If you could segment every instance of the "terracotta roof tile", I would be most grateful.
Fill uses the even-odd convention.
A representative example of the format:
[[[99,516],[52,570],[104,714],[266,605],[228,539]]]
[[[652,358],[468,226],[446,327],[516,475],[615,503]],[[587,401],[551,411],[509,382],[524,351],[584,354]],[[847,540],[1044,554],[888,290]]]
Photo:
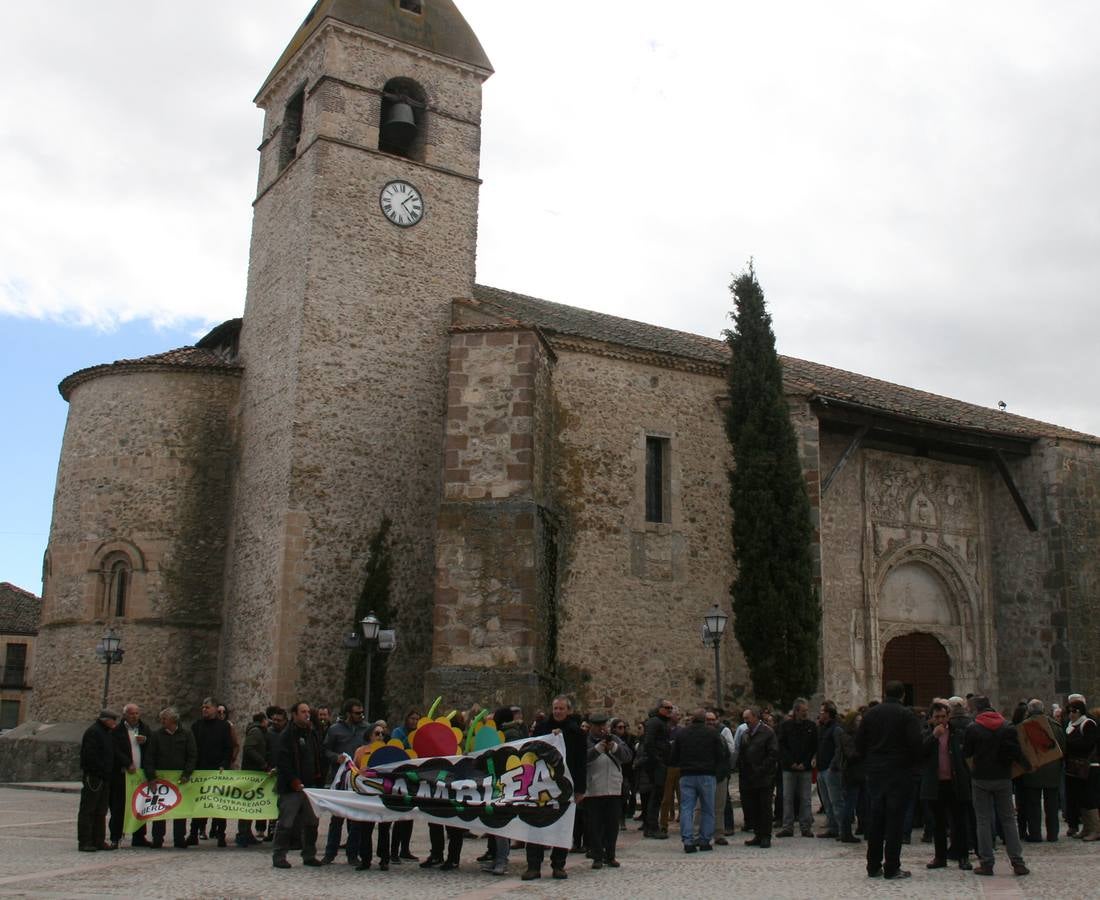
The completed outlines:
[[[1100,438],[1054,425],[792,357],[781,356],[788,389],[801,394],[852,403],[892,415],[928,422],[1025,438],[1054,437],[1100,443]],[[486,313],[520,320],[554,334],[583,338],[725,366],[729,349],[724,341],[670,329],[479,285],[474,288],[474,300]]]
[[[41,612],[41,599],[34,594],[7,582],[0,582],[0,633],[33,635],[37,633]]]
[[[68,400],[72,389],[87,380],[109,372],[128,369],[141,370],[160,369],[170,367],[188,368],[223,372],[229,374],[240,374],[244,369],[234,361],[235,357],[227,351],[195,346],[187,346],[139,358],[118,360],[112,363],[89,367],[73,373],[65,378],[59,385],[59,391],[64,399]]]

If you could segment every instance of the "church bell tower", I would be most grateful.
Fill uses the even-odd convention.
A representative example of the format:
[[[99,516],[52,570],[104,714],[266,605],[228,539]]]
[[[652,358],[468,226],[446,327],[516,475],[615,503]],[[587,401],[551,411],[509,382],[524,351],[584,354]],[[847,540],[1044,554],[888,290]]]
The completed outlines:
[[[244,368],[239,415],[239,464],[234,491],[221,670],[228,701],[243,710],[308,698],[341,696],[346,655],[339,641],[351,624],[370,538],[384,516],[392,519],[392,620],[400,640],[387,671],[394,703],[419,702],[431,651],[434,528],[439,499],[451,300],[471,295],[474,282],[482,83],[493,71],[479,42],[451,0],[318,0],[255,98],[265,115],[240,353]]]

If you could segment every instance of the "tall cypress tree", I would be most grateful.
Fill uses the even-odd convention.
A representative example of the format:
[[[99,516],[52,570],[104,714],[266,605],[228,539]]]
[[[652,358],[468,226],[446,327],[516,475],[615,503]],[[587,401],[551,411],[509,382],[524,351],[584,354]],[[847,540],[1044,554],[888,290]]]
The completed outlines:
[[[385,514],[369,542],[363,586],[356,604],[352,630],[361,635],[360,621],[372,612],[384,627],[392,627],[390,599],[391,570],[392,566],[389,535],[392,522]],[[372,678],[369,708],[372,719],[385,718],[387,714],[386,703],[386,664],[389,658],[375,649],[371,672]],[[363,696],[366,671],[366,652],[362,649],[349,654],[345,678],[345,696],[357,698]]]
[[[757,698],[789,704],[796,696],[812,693],[817,685],[821,610],[813,578],[811,513],[794,431],[783,389],[782,372],[763,292],[750,261],[749,268],[732,282],[734,328],[724,332],[731,351],[727,429],[734,461],[730,474],[730,500],[733,513],[733,542],[737,574],[731,590],[735,633],[747,660]]]

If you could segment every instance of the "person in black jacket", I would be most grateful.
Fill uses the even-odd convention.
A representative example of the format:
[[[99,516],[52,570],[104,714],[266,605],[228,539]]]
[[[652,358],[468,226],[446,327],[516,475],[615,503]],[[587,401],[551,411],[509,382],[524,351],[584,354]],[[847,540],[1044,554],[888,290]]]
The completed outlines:
[[[936,700],[930,706],[930,728],[924,737],[922,754],[924,759],[920,791],[921,799],[931,803],[933,825],[934,857],[926,864],[927,869],[945,868],[950,857],[956,859],[963,870],[972,869],[969,860],[969,822],[967,811],[971,806],[969,770],[962,759],[961,746],[956,747],[949,720],[951,710],[947,702]],[[947,840],[949,824],[953,845],[949,851]]]
[[[161,728],[150,735],[142,759],[146,781],[152,781],[158,777],[158,770],[180,770],[180,785],[188,783],[197,763],[198,754],[193,732],[179,727],[179,716],[175,708],[169,707],[159,713]],[[185,850],[188,846],[186,832],[186,818],[172,819],[174,847]],[[166,830],[166,820],[158,819],[153,822],[151,848],[158,849],[162,847]]]
[[[644,773],[650,789],[644,811],[643,833],[646,838],[667,839],[667,835],[660,830],[659,816],[664,794],[669,759],[671,751],[671,724],[670,719],[674,706],[669,700],[661,700],[653,714],[645,722],[641,743]]]
[[[323,862],[315,856],[319,822],[304,788],[324,786],[326,766],[320,741],[312,726],[309,703],[300,702],[291,708],[291,720],[279,739],[276,758],[279,819],[273,846],[273,867],[283,869],[292,867],[286,857],[294,836],[300,834],[303,864],[307,866],[321,866]]]
[[[775,732],[760,718],[761,714],[759,707],[744,709],[743,721],[747,728],[741,739],[738,756],[738,767],[740,772],[741,796],[746,822],[752,822],[755,837],[745,842],[746,846],[753,846],[765,849],[771,846],[772,817],[771,812],[773,790],[778,770],[779,750]]]
[[[726,754],[724,744],[716,729],[706,725],[706,711],[701,708],[694,712],[688,727],[682,729],[673,745],[669,765],[680,768],[681,805],[680,809],[681,837],[685,853],[692,853],[698,850],[709,851],[713,849],[712,844],[714,828],[714,806],[717,770],[723,765]],[[694,817],[696,801],[701,807],[699,834],[694,834]]]
[[[267,759],[271,768],[274,768],[280,736],[287,726],[288,719],[286,710],[276,705],[269,705],[265,711],[268,722],[268,728],[265,736],[267,743]],[[276,824],[276,819],[267,822],[260,820],[255,827],[257,831],[264,835],[262,841],[269,842],[273,841]]]
[[[129,703],[122,708],[122,720],[112,732],[121,764],[112,774],[109,825],[110,843],[117,849],[122,835],[127,801],[126,786],[126,775],[142,767],[142,755],[151,731],[141,717],[141,710],[137,704]],[[148,847],[146,826],[142,825],[132,838],[131,843],[134,847]]]
[[[553,699],[551,717],[538,723],[532,731],[532,738],[553,733],[560,733],[564,740],[566,751],[566,764],[572,776],[574,791],[574,802],[579,804],[583,801],[586,788],[587,750],[587,739],[573,710],[572,702],[568,697],[558,696]],[[522,881],[541,878],[541,866],[544,859],[546,847],[528,842],[526,848],[527,868],[521,877]],[[556,879],[566,879],[565,864],[568,852],[568,848],[554,847],[551,851],[551,863],[552,877]]]
[[[1070,827],[1069,836],[1091,841],[1100,840],[1100,817],[1097,812],[1100,807],[1100,767],[1097,749],[1100,744],[1100,725],[1088,715],[1085,700],[1075,696],[1066,705],[1069,722],[1066,727],[1066,764],[1067,822]]]
[[[1019,744],[1017,732],[1000,713],[993,710],[987,697],[977,696],[970,701],[976,713],[975,720],[965,731],[962,751],[965,758],[970,761],[972,797],[976,821],[979,865],[974,871],[976,875],[993,875],[994,808],[999,819],[1014,874],[1021,876],[1029,873],[1024,861],[1013,802],[1011,771],[1014,762],[1026,770],[1031,769]]]
[[[192,729],[198,750],[198,760],[197,769],[202,770],[222,770],[231,767],[233,752],[233,742],[229,721],[218,717],[218,704],[211,698],[205,698],[201,708],[201,718],[193,722]],[[211,837],[216,837],[218,847],[226,847],[226,819],[211,819]],[[207,819],[191,819],[190,834],[187,842],[192,845],[198,845],[200,833],[205,835]]]
[[[103,709],[95,722],[84,733],[81,744],[80,761],[82,772],[82,786],[77,819],[78,849],[83,852],[116,849],[106,842],[106,816],[109,805],[111,777],[115,769],[124,763],[111,733],[118,724],[118,713]]]
[[[856,734],[855,751],[865,761],[866,785],[868,796],[867,852],[867,872],[869,877],[908,878],[911,873],[900,868],[900,852],[905,816],[913,789],[912,769],[919,759],[922,746],[922,735],[919,720],[913,712],[902,704],[904,685],[896,680],[886,683],[884,702],[868,709]]]
[[[782,772],[783,801],[782,806],[782,829],[777,833],[777,837],[793,837],[796,798],[799,805],[798,819],[803,837],[813,837],[812,790],[812,770],[818,743],[818,732],[816,724],[808,718],[808,701],[799,697],[794,702],[790,716],[778,726],[777,736]]]

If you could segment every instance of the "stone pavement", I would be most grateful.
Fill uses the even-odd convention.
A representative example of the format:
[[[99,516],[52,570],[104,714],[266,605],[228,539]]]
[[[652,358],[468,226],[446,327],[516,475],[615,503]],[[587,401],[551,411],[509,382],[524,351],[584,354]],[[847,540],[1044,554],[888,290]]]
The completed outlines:
[[[513,851],[512,875],[503,879],[482,874],[474,858],[484,847],[483,840],[468,841],[460,871],[421,870],[415,863],[395,866],[388,872],[357,872],[340,862],[322,869],[305,869],[293,855],[293,870],[272,870],[268,845],[247,849],[219,849],[207,842],[186,851],[130,849],[85,855],[76,851],[75,816],[78,800],[76,794],[0,788],[0,896],[83,898],[115,896],[181,898],[201,897],[294,898],[337,896],[439,898],[450,900],[489,900],[500,897],[641,900],[645,898],[707,898],[744,893],[767,898],[954,897],[1094,898],[1100,896],[1100,844],[1085,845],[1067,838],[1056,844],[1026,845],[1032,876],[1014,879],[1001,850],[997,877],[981,878],[954,868],[929,872],[924,869],[931,847],[917,844],[904,847],[903,863],[915,876],[905,883],[866,879],[861,846],[804,838],[776,840],[768,852],[743,847],[741,834],[712,853],[683,855],[674,829],[670,841],[643,841],[633,826],[621,837],[620,870],[592,871],[582,855],[570,855],[567,881],[551,881],[547,863],[542,881],[522,883],[523,851]],[[413,851],[422,857],[426,854],[426,828],[416,826]]]

